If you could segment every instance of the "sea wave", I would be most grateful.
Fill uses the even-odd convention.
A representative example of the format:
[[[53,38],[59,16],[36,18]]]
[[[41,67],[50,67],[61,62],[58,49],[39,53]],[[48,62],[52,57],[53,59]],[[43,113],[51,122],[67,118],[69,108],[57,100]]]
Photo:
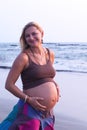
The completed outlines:
[[[83,73],[87,73],[87,43],[81,43],[77,42],[79,43],[72,42],[74,43],[70,42],[54,43],[50,43],[51,42],[47,43],[44,43],[43,46],[48,48],[54,51],[55,55],[55,59],[54,64],[56,71],[61,72],[66,72]],[[19,43],[0,43],[0,68],[5,69],[10,69],[14,60],[20,52],[20,47]]]

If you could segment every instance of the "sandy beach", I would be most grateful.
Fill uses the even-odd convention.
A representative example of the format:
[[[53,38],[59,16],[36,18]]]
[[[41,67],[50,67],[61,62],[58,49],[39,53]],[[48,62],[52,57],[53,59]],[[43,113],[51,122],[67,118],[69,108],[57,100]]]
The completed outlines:
[[[77,73],[71,73],[61,72],[57,72],[57,74],[55,78],[56,82],[59,84],[60,88],[60,93],[61,95],[60,100],[56,105],[54,109],[54,111],[56,119],[55,126],[55,130],[87,130],[87,115],[86,117],[87,109],[87,89],[86,85],[87,79],[87,74]],[[9,69],[0,69],[0,104],[0,122],[5,118],[12,109],[14,105],[17,101],[18,99],[11,94],[6,90],[5,91],[4,85],[5,87],[5,82],[7,75],[9,71]],[[17,82],[17,85],[21,87],[21,85],[20,78]]]

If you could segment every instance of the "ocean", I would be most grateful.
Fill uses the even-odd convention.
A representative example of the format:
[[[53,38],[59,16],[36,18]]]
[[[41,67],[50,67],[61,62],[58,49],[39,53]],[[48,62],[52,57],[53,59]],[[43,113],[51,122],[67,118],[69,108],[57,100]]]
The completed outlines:
[[[43,43],[43,46],[48,48],[54,51],[55,55],[54,68],[55,66],[56,71],[69,72],[83,73],[87,73],[87,43],[81,42],[68,42],[54,43],[48,42],[50,43]],[[0,43],[0,68],[2,68],[6,69],[11,67],[14,60],[20,52],[21,51],[20,44],[18,43]]]
[[[69,42],[64,42],[60,43],[44,43],[43,46],[49,48],[54,51],[55,55],[54,68],[55,66],[56,71],[61,72],[56,74],[55,80],[58,84],[60,88],[60,96],[61,94],[60,100],[55,107],[54,111],[56,116],[56,128],[58,128],[61,130],[86,130],[87,128],[87,114],[86,116],[87,110],[87,89],[86,85],[87,77],[87,43],[83,43],[77,42],[79,43]],[[1,84],[0,91],[1,92],[0,99],[1,99],[0,106],[2,106],[0,110],[0,113],[3,113],[0,117],[4,118],[7,113],[7,111],[9,112],[12,106],[11,104],[15,104],[15,103],[18,99],[7,91],[6,89],[5,91],[5,81],[7,77],[8,71],[9,73],[9,67],[10,69],[14,60],[20,52],[21,51],[20,44],[18,43],[0,43],[0,75],[1,79],[0,84]],[[18,87],[21,88],[22,88],[22,86],[20,78],[19,79],[17,82]],[[7,108],[6,106],[5,108],[3,102],[5,101],[8,102]]]

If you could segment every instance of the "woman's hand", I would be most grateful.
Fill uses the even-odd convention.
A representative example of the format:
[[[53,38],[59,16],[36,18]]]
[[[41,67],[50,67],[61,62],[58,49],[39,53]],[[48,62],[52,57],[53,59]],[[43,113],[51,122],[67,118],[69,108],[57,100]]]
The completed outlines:
[[[29,97],[27,101],[31,106],[37,110],[44,111],[46,110],[46,106],[41,105],[39,102],[39,101],[43,101],[44,99],[45,98],[37,97]]]

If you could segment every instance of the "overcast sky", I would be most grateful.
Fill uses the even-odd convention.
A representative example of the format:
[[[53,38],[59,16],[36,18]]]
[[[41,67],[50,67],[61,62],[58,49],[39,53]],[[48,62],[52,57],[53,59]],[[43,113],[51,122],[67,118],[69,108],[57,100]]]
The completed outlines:
[[[42,27],[44,31],[44,42],[87,42],[87,0],[0,0],[0,42],[19,42],[19,39],[22,29],[26,23],[31,22],[29,21],[34,21],[40,24]]]

